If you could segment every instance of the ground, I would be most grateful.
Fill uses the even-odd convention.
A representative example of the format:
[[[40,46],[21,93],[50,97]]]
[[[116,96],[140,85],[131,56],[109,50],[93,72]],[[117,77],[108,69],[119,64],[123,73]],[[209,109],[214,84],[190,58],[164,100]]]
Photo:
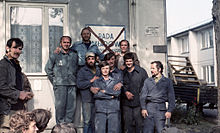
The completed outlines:
[[[220,133],[220,129],[219,131],[216,131],[212,132],[215,127],[216,129],[217,125],[217,110],[215,109],[209,110],[211,109],[204,109],[204,111],[203,109],[204,113],[203,117],[200,120],[197,126],[196,124],[194,125],[178,124],[173,124],[172,122],[171,127],[173,127],[177,128],[179,132],[177,133],[212,133],[210,132],[215,133]]]

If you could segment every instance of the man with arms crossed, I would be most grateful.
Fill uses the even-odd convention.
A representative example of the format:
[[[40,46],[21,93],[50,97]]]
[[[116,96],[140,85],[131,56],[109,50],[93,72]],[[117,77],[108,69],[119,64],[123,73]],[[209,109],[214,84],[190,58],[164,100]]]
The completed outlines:
[[[175,97],[174,92],[173,85],[171,80],[163,76],[163,66],[161,62],[159,61],[155,61],[151,63],[151,69],[152,77],[145,80],[144,85],[142,89],[140,99],[142,111],[142,115],[144,118],[144,127],[143,132],[146,133],[154,133],[154,129],[156,126],[156,131],[157,133],[161,133],[161,132],[165,125],[165,119],[167,118],[171,118],[171,113],[175,107]],[[165,102],[167,102],[168,100],[168,111],[166,108]]]

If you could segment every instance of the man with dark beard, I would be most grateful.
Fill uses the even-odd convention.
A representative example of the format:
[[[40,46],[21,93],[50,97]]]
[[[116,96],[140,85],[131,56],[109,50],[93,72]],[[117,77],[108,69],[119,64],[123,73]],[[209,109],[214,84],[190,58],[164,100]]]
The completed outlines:
[[[90,93],[90,88],[94,81],[99,78],[100,74],[100,72],[99,68],[95,66],[95,54],[91,52],[87,52],[86,55],[86,62],[85,66],[81,68],[78,72],[77,79],[77,86],[80,90],[80,92],[82,100],[82,108],[84,124],[83,133],[90,133],[93,131],[92,126],[92,115],[94,103],[93,96],[91,92]]]

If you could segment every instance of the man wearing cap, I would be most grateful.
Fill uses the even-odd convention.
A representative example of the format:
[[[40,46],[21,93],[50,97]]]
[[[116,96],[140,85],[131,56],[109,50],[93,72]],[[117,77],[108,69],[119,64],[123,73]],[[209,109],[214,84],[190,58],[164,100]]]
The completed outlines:
[[[76,76],[78,64],[78,57],[77,53],[69,49],[71,44],[71,38],[68,36],[62,36],[60,40],[61,50],[62,51],[58,54],[55,53],[50,56],[45,68],[45,70],[47,74],[49,79],[53,86],[55,98],[55,102],[56,120],[57,124],[65,122],[69,123],[73,123],[75,110],[76,106]]]
[[[84,124],[83,133],[91,133],[93,130],[93,120],[92,115],[94,104],[93,96],[91,92],[90,93],[90,88],[94,81],[99,78],[100,74],[100,71],[98,67],[96,66],[95,65],[95,54],[91,52],[87,52],[86,55],[85,62],[86,62],[84,67],[83,67],[78,71],[77,78],[77,87],[79,88],[82,100],[82,109]]]

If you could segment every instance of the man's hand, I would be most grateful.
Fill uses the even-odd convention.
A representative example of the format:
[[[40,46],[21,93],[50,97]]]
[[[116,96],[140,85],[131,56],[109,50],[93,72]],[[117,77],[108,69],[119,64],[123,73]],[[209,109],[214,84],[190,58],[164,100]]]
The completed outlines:
[[[97,92],[101,89],[97,87],[92,87],[91,86],[90,91],[94,94],[99,93]]]
[[[118,83],[114,86],[113,90],[117,91],[121,89],[122,85],[122,83]]]
[[[105,90],[100,90],[100,92],[105,93]]]
[[[149,115],[148,114],[147,110],[142,110],[141,113],[144,118],[145,118]]]
[[[166,118],[171,118],[171,112],[166,112],[165,115]]]
[[[98,76],[94,76],[90,81],[92,84],[96,79],[100,79],[99,78]]]
[[[132,100],[134,95],[130,92],[128,91],[125,92],[125,93],[127,97],[128,100]]]
[[[57,47],[54,51],[54,53],[59,54],[60,53],[62,49],[59,47]]]
[[[34,94],[31,92],[30,91],[27,98],[28,100],[33,98]]]
[[[33,97],[33,93],[31,92],[20,91],[19,98],[19,99],[24,100],[28,100],[32,98]]]

